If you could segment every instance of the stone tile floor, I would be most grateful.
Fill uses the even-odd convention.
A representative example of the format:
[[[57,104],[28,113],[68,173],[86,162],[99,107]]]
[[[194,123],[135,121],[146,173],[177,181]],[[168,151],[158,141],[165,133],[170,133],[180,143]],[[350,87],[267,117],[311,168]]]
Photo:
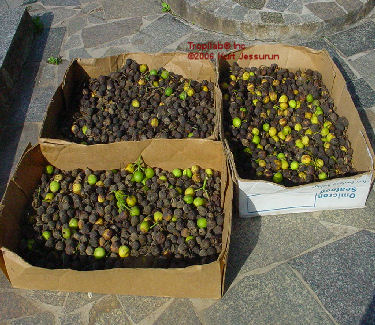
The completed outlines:
[[[366,208],[247,219],[234,218],[230,253],[226,281],[226,293],[220,301],[209,299],[182,299],[53,292],[13,289],[3,274],[0,274],[0,324],[219,324],[375,324],[375,214],[375,192],[371,190]],[[2,194],[12,168],[29,142],[36,143],[46,106],[62,77],[70,59],[77,56],[95,57],[132,51],[161,51],[186,50],[188,41],[200,42],[233,40],[249,45],[255,42],[206,31],[168,14],[162,14],[159,2],[155,0],[129,1],[129,6],[124,10],[117,1],[42,0],[28,5],[32,15],[41,15],[45,24],[45,30],[35,42],[32,52],[24,67],[24,72],[17,89],[19,93],[14,112],[2,126],[0,136],[2,146],[0,150],[0,186]],[[301,39],[294,43],[327,49],[343,73],[368,133],[375,145],[375,63],[375,15],[373,14],[351,28],[328,37],[306,42]],[[60,66],[47,65],[46,58],[51,55],[64,57]]]

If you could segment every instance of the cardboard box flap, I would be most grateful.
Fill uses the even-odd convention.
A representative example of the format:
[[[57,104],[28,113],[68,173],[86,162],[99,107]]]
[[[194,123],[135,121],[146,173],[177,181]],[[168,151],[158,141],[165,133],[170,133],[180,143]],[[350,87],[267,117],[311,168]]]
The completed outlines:
[[[102,75],[107,75],[114,71],[120,70],[124,65],[127,59],[132,59],[141,64],[147,64],[150,69],[156,69],[163,68],[190,79],[194,79],[199,81],[206,80],[213,82],[216,82],[215,68],[212,62],[208,60],[188,60],[186,53],[178,52],[172,52],[170,53],[147,54],[145,53],[130,53],[102,58],[82,59],[77,59],[76,61],[87,73],[92,78],[96,78]]]
[[[87,146],[72,144],[68,145],[64,144],[57,145],[47,144],[37,145],[26,152],[18,166],[14,179],[18,181],[19,185],[12,181],[7,188],[3,209],[0,213],[0,239],[3,246],[1,250],[4,260],[5,268],[14,287],[49,290],[95,292],[102,293],[184,297],[220,298],[224,289],[222,285],[228,253],[231,227],[232,199],[232,186],[231,177],[227,166],[222,143],[205,140],[173,140],[157,139],[134,143],[116,143],[108,145]],[[93,271],[77,271],[69,269],[58,269],[52,270],[32,266],[15,253],[18,247],[20,218],[24,215],[24,210],[30,202],[30,197],[35,187],[39,183],[41,174],[46,164],[51,163],[62,169],[84,168],[83,163],[93,169],[110,169],[117,168],[137,159],[140,154],[154,166],[165,168],[170,170],[177,167],[189,167],[193,164],[197,164],[204,168],[213,168],[221,171],[223,198],[222,202],[225,214],[222,238],[222,251],[217,260],[208,264],[166,269],[158,268],[147,268],[147,263],[139,267],[134,267],[129,257],[129,268],[113,269]],[[137,265],[144,261],[143,257]],[[28,192],[26,197],[23,192]]]

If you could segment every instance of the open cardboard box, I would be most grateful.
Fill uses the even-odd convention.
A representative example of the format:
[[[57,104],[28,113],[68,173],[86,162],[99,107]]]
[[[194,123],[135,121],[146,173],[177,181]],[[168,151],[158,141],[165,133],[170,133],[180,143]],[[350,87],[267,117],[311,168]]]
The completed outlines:
[[[272,215],[334,209],[344,209],[364,207],[370,190],[374,175],[374,153],[356,108],[347,89],[345,80],[341,73],[326,51],[318,51],[303,47],[274,44],[267,45],[256,45],[233,53],[227,56],[227,60],[219,60],[219,73],[224,73],[235,60],[241,67],[268,66],[275,63],[282,67],[293,71],[310,69],[319,71],[322,75],[323,81],[333,98],[339,115],[344,116],[349,120],[348,136],[354,151],[353,158],[354,167],[358,172],[356,176],[338,178],[321,182],[292,187],[287,187],[266,181],[243,179],[238,175],[233,156],[227,141],[223,137],[229,161],[237,187],[238,196],[234,199],[238,200],[239,213],[241,217],[250,217],[260,215]],[[262,60],[255,60],[256,55],[260,58],[266,58]],[[249,59],[252,55],[253,60]]]
[[[68,141],[62,140],[62,136],[59,131],[58,121],[64,118],[64,114],[71,115],[78,110],[73,100],[76,90],[82,88],[82,83],[91,78],[96,78],[102,75],[108,75],[112,72],[119,71],[124,65],[127,59],[132,59],[141,64],[147,64],[150,69],[158,69],[162,67],[169,71],[182,75],[183,77],[200,81],[207,80],[214,83],[214,105],[216,109],[215,120],[215,126],[212,135],[206,139],[217,140],[220,132],[219,128],[221,125],[221,112],[217,109],[221,106],[216,103],[221,103],[221,92],[218,87],[216,70],[214,64],[208,60],[189,60],[186,53],[161,53],[157,54],[135,53],[130,53],[102,58],[86,59],[76,59],[72,61],[65,74],[62,83],[57,89],[48,107],[43,123],[40,134],[40,142],[61,143],[69,143]]]
[[[40,144],[26,150],[18,165],[13,178],[9,182],[1,203],[0,218],[0,254],[0,265],[14,287],[18,288],[69,291],[93,292],[111,294],[121,294],[153,296],[220,298],[223,293],[231,229],[232,207],[232,182],[222,143],[213,141],[193,139],[185,140],[172,140],[158,139],[135,142],[123,142],[105,145],[88,146],[73,144]],[[140,154],[148,165],[169,170],[176,168],[187,168],[197,164],[204,168],[211,168],[221,171],[222,186],[221,193],[225,217],[222,238],[222,251],[217,260],[209,264],[189,266],[184,268],[117,268],[93,271],[77,271],[69,269],[48,269],[32,266],[16,254],[19,241],[20,220],[24,214],[26,206],[30,204],[33,191],[40,182],[41,175],[46,165],[51,164],[63,170],[69,170],[88,167],[94,170],[117,169],[137,160]]]

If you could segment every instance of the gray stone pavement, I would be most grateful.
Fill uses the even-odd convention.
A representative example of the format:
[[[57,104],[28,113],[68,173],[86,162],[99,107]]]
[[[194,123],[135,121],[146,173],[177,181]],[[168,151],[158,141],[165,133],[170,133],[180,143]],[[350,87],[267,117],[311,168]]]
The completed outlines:
[[[366,208],[243,219],[234,218],[226,284],[226,292],[222,300],[202,299],[181,299],[55,292],[13,289],[3,274],[0,274],[0,324],[250,324],[375,324],[375,250],[375,192],[371,190]],[[17,88],[18,95],[14,108],[14,112],[2,126],[0,134],[1,148],[0,186],[2,194],[12,168],[29,142],[36,143],[46,106],[72,57],[97,57],[132,51],[168,51],[188,49],[188,42],[233,41],[251,45],[253,41],[204,30],[173,15],[161,13],[160,3],[155,0],[126,1],[129,5],[125,8],[117,1],[42,0],[28,5],[31,15],[41,15],[45,25],[45,32],[35,41]],[[350,28],[327,37],[316,37],[311,40],[297,39],[288,43],[327,49],[346,78],[351,93],[374,145],[375,111],[375,13]],[[48,65],[45,60],[51,55],[63,57],[63,63],[58,66]]]
[[[242,35],[248,39],[274,40],[283,40],[302,37],[309,38],[314,35],[324,35],[333,31],[338,31],[364,17],[374,7],[375,3],[370,0],[333,0],[329,1],[321,0],[168,0],[172,11],[188,21],[210,30],[223,32],[233,35]]]

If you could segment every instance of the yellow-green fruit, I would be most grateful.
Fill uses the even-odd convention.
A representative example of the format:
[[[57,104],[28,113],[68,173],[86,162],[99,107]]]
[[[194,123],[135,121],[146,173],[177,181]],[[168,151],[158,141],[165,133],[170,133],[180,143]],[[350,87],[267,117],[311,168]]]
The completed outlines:
[[[74,183],[72,188],[73,192],[73,193],[78,194],[82,193],[81,192],[82,187],[80,183]]]
[[[310,164],[311,160],[311,157],[308,155],[303,155],[301,158],[301,162],[306,165]]]
[[[284,171],[285,170],[289,168],[289,163],[285,160],[281,160],[281,167]]]
[[[303,136],[302,138],[302,142],[304,146],[308,146],[309,144],[309,137],[307,136]]]
[[[269,131],[269,135],[272,137],[276,135],[277,133],[277,129],[274,127],[270,127]]]
[[[282,103],[287,103],[288,101],[288,97],[286,95],[282,95],[281,97],[280,95],[279,102]]]

